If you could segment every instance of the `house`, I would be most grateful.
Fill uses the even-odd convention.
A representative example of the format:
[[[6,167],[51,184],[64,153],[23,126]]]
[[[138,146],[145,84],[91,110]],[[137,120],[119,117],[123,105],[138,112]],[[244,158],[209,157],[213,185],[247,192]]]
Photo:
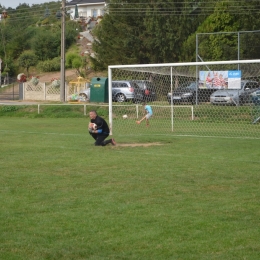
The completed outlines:
[[[87,19],[92,18],[96,18],[100,16],[103,16],[105,12],[105,5],[106,5],[105,1],[99,0],[73,0],[71,1],[66,3],[66,6],[69,11],[70,11],[71,19],[79,18],[83,18]],[[78,11],[78,16],[76,13],[77,13]],[[75,15],[75,14],[76,14],[76,18]],[[76,11],[77,8],[77,12]]]

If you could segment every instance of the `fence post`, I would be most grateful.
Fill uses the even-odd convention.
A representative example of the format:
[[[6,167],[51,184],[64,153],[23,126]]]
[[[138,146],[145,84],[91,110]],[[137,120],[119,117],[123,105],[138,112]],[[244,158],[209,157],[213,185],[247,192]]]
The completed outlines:
[[[46,102],[46,83],[44,81],[44,99]]]
[[[14,90],[14,82],[13,85],[13,94],[12,92],[13,96],[13,100],[15,100],[14,97],[14,93],[15,95]]]

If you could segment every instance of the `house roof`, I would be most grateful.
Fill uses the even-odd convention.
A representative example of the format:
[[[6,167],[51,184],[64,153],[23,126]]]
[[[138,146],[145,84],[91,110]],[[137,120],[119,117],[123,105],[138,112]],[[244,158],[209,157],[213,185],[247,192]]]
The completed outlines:
[[[100,0],[73,0],[71,1],[66,3],[67,6],[78,5],[83,5],[98,4],[104,4],[105,2],[105,0],[104,1]]]

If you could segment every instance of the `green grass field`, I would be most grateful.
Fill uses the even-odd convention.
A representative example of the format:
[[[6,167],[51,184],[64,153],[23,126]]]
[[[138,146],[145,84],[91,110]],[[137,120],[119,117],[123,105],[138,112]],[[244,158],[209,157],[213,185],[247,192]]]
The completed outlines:
[[[94,147],[93,141],[87,132],[88,119],[84,118],[36,118],[0,117],[0,176],[1,188],[0,235],[0,260],[19,259],[92,259],[218,259],[259,259],[260,255],[260,191],[259,187],[260,175],[260,139],[224,138],[184,137],[144,135],[115,135],[118,146]],[[153,143],[158,141],[160,145],[132,147],[123,145],[135,143]]]

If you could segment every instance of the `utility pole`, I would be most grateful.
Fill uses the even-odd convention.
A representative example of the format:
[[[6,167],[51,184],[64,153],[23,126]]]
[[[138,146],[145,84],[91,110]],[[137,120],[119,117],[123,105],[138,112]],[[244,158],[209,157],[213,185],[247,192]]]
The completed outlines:
[[[65,8],[66,0],[62,0],[61,21],[61,73],[60,71],[61,77],[60,94],[60,98],[61,102],[65,102],[65,22],[66,18],[65,15],[66,11]]]
[[[1,69],[2,59],[0,57],[0,88],[2,84],[1,72]]]

